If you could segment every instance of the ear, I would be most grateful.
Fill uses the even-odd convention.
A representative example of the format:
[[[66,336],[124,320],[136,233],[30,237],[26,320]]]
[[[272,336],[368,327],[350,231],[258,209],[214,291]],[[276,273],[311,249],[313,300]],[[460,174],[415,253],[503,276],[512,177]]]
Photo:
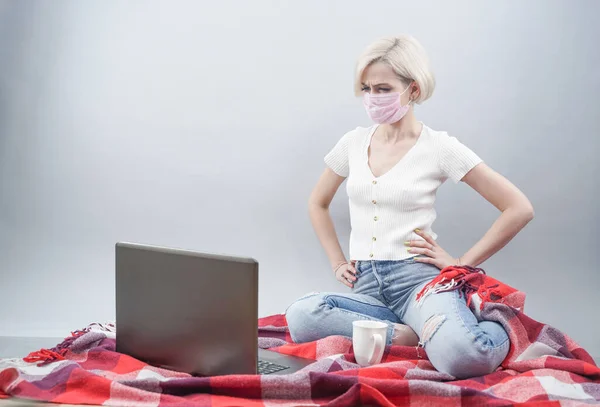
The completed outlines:
[[[414,82],[409,86],[411,86],[410,97],[411,95],[411,100],[416,100],[420,95],[420,90],[418,84],[415,82]]]

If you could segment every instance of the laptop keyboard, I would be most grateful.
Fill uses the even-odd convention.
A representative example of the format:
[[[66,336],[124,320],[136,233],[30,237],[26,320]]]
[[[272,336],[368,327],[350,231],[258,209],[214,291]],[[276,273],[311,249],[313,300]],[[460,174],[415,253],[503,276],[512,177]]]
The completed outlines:
[[[288,369],[288,367],[286,366],[279,365],[274,363],[263,360],[258,360],[258,374],[270,374],[283,370]]]

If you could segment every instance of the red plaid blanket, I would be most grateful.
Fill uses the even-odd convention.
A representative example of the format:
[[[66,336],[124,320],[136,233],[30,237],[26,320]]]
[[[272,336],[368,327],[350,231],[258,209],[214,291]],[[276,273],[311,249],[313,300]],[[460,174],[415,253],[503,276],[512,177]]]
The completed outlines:
[[[388,347],[381,364],[367,368],[359,368],[353,357],[351,339],[335,335],[307,344],[293,344],[287,331],[285,317],[281,314],[259,320],[259,346],[284,353],[316,359],[315,363],[292,375],[240,375],[200,378],[153,367],[115,351],[115,326],[94,324],[74,333],[56,348],[35,352],[23,359],[0,359],[0,395],[64,403],[99,404],[110,406],[276,406],[417,405],[472,406],[574,406],[600,403],[600,370],[586,351],[558,330],[527,317],[522,311],[524,295],[475,269],[463,268],[447,268],[424,290],[419,298],[449,289],[459,289],[467,296],[472,307],[485,318],[500,322],[510,334],[511,351],[500,369],[489,375],[461,381],[435,370],[422,350],[410,347]]]

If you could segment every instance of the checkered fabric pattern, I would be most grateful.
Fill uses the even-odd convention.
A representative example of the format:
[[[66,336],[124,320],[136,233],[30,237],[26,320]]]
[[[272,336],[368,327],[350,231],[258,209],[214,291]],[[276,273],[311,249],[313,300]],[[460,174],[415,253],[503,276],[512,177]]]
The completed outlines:
[[[111,324],[94,324],[74,333],[56,348],[34,352],[24,359],[0,359],[0,397],[18,397],[60,403],[137,407],[204,406],[341,406],[368,405],[391,406],[572,406],[600,404],[600,369],[586,351],[557,329],[529,318],[522,311],[523,293],[510,289],[505,292],[511,301],[498,300],[498,295],[481,295],[494,300],[470,303],[484,318],[500,322],[510,334],[511,350],[500,368],[490,375],[463,380],[435,371],[422,348],[395,346],[387,347],[381,364],[362,369],[355,363],[350,337],[332,336],[310,343],[294,344],[289,335],[284,314],[259,319],[259,346],[283,353],[315,359],[314,363],[299,372],[289,375],[239,375],[199,378],[150,366],[129,356],[115,352],[116,327]],[[497,288],[498,281],[477,275],[469,284],[458,284],[459,288],[471,285],[471,293],[479,291],[480,284]],[[435,295],[433,284],[427,294]],[[449,280],[439,279],[442,284]]]

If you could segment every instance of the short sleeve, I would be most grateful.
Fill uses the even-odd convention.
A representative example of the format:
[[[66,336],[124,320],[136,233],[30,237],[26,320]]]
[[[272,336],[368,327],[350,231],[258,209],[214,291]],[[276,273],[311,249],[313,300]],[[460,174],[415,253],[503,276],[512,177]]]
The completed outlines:
[[[348,177],[349,173],[349,144],[352,131],[344,135],[329,152],[325,157],[324,160],[327,166],[333,170],[337,174],[343,177]]]
[[[444,175],[454,181],[454,183],[458,183],[470,170],[483,161],[476,153],[460,142],[457,138],[448,136],[447,134],[443,134],[440,138],[440,168]]]

